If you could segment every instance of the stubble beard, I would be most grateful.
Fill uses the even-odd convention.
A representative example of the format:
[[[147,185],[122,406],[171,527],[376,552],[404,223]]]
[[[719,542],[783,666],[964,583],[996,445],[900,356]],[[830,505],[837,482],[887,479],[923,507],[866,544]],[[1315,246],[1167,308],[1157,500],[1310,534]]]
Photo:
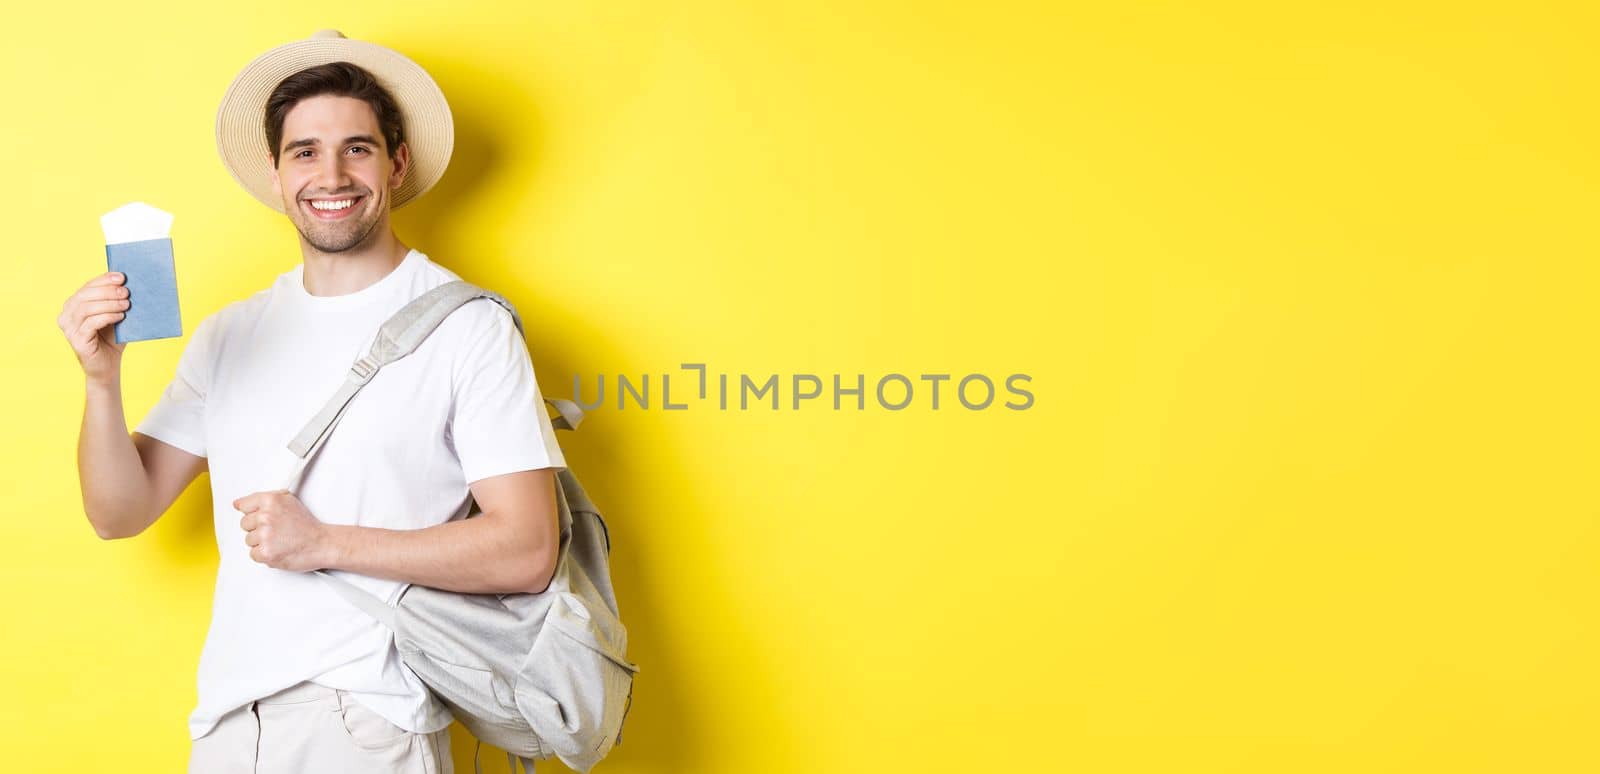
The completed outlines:
[[[366,242],[375,228],[379,219],[376,214],[369,216],[358,215],[346,221],[320,221],[310,214],[297,210],[294,220],[302,238],[322,253],[340,253],[356,247]],[[370,195],[357,205],[366,208]]]

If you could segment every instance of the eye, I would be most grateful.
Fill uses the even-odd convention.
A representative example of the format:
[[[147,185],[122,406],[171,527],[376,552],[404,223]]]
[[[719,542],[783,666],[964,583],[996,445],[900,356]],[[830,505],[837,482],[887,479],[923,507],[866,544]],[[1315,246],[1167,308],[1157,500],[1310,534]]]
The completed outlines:
[[[367,152],[367,148],[363,146],[353,146],[350,150],[358,150],[363,151],[363,153]]]
[[[312,152],[308,150],[303,150],[296,153],[295,156],[297,158],[302,158],[304,154]]]

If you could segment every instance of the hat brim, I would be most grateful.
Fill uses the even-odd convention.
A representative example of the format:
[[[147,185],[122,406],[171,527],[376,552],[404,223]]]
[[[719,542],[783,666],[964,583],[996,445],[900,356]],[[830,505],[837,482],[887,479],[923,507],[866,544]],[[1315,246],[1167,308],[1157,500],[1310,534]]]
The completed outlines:
[[[272,163],[264,125],[266,101],[283,79],[306,68],[344,60],[368,70],[395,99],[403,118],[405,140],[410,149],[411,170],[392,196],[390,209],[397,209],[428,191],[443,176],[454,146],[453,118],[443,93],[424,69],[396,51],[365,41],[332,37],[295,41],[273,49],[256,58],[238,74],[223,97],[217,116],[216,133],[218,152],[233,178],[254,197],[279,213],[285,213],[281,198],[273,192],[271,177]]]

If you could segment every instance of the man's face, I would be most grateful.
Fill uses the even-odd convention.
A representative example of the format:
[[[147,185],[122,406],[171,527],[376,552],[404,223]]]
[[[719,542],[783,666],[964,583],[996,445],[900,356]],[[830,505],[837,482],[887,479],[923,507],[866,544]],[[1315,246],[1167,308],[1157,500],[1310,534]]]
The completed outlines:
[[[402,142],[394,160],[390,160],[374,110],[363,99],[323,95],[299,101],[285,117],[278,164],[272,175],[274,191],[282,198],[284,209],[304,239],[321,252],[336,253],[359,247],[381,236],[386,227],[393,190],[400,185],[409,169],[409,148]],[[328,209],[347,204],[343,209]]]

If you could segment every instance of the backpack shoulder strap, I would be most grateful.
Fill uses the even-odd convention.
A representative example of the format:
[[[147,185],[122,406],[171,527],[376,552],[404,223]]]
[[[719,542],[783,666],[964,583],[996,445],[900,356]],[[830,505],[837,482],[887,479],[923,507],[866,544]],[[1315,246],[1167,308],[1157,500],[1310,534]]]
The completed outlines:
[[[520,318],[512,304],[501,295],[457,279],[431,289],[406,304],[385,322],[378,332],[367,357],[372,360],[374,370],[409,354],[447,317],[459,307],[477,298],[489,298],[505,308],[511,315],[520,335],[525,335]]]
[[[509,311],[521,337],[526,335],[519,315],[511,302],[499,294],[463,281],[456,280],[434,288],[408,303],[392,316],[380,329],[369,354],[352,366],[352,372],[358,376],[364,368],[363,361],[369,361],[372,372],[410,353],[451,313],[464,304],[478,298],[488,298]],[[584,417],[584,410],[572,400],[546,398],[545,402],[560,414],[552,423],[558,429],[575,430]]]
[[[411,353],[455,310],[477,298],[490,298],[510,313],[520,335],[525,335],[520,318],[512,304],[501,295],[457,279],[433,288],[407,303],[381,326],[368,352],[353,364],[345,381],[317,415],[310,420],[287,447],[299,458],[283,489],[294,491],[306,468],[331,432],[353,397],[382,367]],[[315,570],[342,596],[392,629],[395,625],[395,614],[391,607],[371,594],[324,570]],[[574,429],[583,417],[583,410],[574,401],[547,398],[545,402],[558,410],[560,416],[552,421],[556,428]]]
[[[311,419],[288,445],[290,451],[301,458],[284,489],[292,490],[355,394],[370,381],[379,369],[413,352],[430,333],[451,313],[466,303],[478,298],[490,298],[510,312],[520,334],[522,325],[513,305],[499,294],[457,279],[433,288],[407,303],[381,326],[368,352],[352,364],[345,381],[317,415]]]

